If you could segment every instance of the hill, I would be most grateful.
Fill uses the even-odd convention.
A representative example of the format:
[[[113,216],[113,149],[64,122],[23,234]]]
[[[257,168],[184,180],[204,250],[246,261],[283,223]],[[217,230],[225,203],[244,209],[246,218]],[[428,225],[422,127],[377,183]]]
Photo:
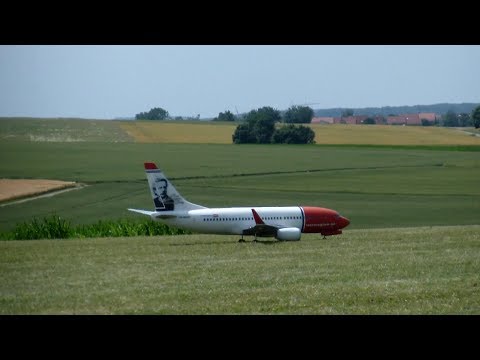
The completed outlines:
[[[361,108],[341,108],[319,109],[314,109],[314,115],[321,117],[337,117],[341,116],[342,112],[347,109],[352,109],[355,115],[380,115],[387,116],[391,114],[396,114],[394,115],[403,114],[425,112],[430,112],[440,114],[444,114],[450,111],[457,113],[470,113],[476,106],[480,105],[479,103],[462,103],[458,104],[444,103],[428,105],[400,106],[371,107]]]

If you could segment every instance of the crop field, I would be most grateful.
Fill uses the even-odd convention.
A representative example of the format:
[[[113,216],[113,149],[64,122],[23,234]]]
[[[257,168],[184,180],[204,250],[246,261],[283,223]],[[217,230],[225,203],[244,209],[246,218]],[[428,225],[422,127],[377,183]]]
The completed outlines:
[[[0,202],[22,198],[24,198],[49,192],[56,190],[60,190],[75,187],[75,182],[65,182],[57,180],[26,179],[0,179]]]
[[[480,145],[480,138],[474,133],[470,133],[464,130],[438,127],[410,126],[365,125],[356,125],[336,124],[332,125],[312,124],[311,126],[316,135],[315,139],[318,144],[361,144],[386,145]],[[473,131],[471,127],[469,131]]]
[[[35,313],[152,313],[156,314],[201,313],[292,313],[345,314],[480,313],[478,290],[479,282],[480,146],[479,137],[452,129],[379,126],[379,133],[367,143],[356,142],[357,128],[376,130],[376,126],[337,127],[329,141],[339,140],[340,132],[350,135],[336,145],[235,145],[211,140],[229,128],[224,124],[197,124],[189,136],[199,133],[199,140],[170,141],[180,123],[153,124],[159,127],[170,126],[170,140],[160,139],[153,128],[143,133],[153,137],[144,139],[118,121],[54,120],[4,120],[0,121],[0,179],[45,179],[77,182],[83,186],[78,190],[15,204],[0,203],[0,232],[10,231],[19,223],[56,214],[75,224],[92,224],[99,220],[146,219],[125,209],[132,207],[151,210],[153,206],[143,167],[144,161],[155,161],[187,200],[207,206],[311,205],[333,208],[352,221],[343,234],[323,240],[318,236],[304,235],[300,242],[288,243],[266,242],[238,244],[235,237],[206,235],[58,240],[0,241],[0,314]],[[386,131],[397,131],[398,141],[407,131],[418,131],[407,136],[418,140],[385,143]],[[320,125],[315,129],[327,140],[329,127]],[[418,142],[433,135],[439,136],[436,141]]]
[[[223,144],[231,144],[233,134],[237,124],[227,122],[187,121],[110,121],[75,119],[0,118],[0,140],[17,140],[39,142],[122,142],[155,143]],[[480,132],[473,128],[453,128],[410,126],[364,125],[332,124],[328,125],[318,124],[310,124],[316,135],[315,140],[317,144],[330,145],[351,144],[362,145],[469,145],[480,146]]]
[[[480,146],[480,138],[473,128],[463,129],[454,129],[435,127],[409,126],[361,125],[351,125],[339,124],[329,125],[314,124],[309,125],[316,133],[315,140],[317,144],[331,145],[346,144],[371,145],[473,145]],[[217,123],[207,122],[161,122],[143,121],[125,122],[118,123],[121,128],[138,143],[192,143],[215,144],[231,144],[236,124],[221,122]]]

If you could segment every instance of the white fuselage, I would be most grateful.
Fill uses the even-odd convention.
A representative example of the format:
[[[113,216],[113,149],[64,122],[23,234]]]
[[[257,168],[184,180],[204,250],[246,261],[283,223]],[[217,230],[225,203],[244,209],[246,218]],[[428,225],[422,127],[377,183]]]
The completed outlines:
[[[325,236],[342,234],[341,230],[351,222],[332,209],[310,206],[254,207],[210,208],[189,202],[180,195],[173,185],[153,162],[145,162],[144,167],[154,205],[155,211],[131,208],[127,210],[149,216],[156,221],[160,221],[170,226],[190,230],[197,233],[242,235],[242,241],[244,236],[274,237],[282,241],[299,241],[302,233],[319,233]]]
[[[227,234],[241,235],[244,230],[256,225],[252,212],[252,207],[237,207],[233,208],[209,208],[192,210],[181,212],[158,212],[150,216],[155,220],[161,221],[166,224],[200,233]],[[259,214],[265,224],[282,227],[295,227],[302,230],[304,226],[305,216],[302,209],[296,205],[291,207],[254,207],[255,211]]]

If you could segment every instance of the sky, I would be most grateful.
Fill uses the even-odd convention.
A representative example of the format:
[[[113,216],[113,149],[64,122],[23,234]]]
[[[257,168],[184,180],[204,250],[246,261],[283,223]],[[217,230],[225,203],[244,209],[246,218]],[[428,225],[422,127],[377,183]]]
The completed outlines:
[[[442,103],[480,103],[480,45],[221,45],[6,45],[0,45],[0,117],[69,117],[99,119],[130,117],[157,107],[167,110],[171,116],[210,118],[228,110],[235,114],[242,113],[265,106],[270,106],[278,110],[285,110],[294,105],[306,105],[314,109],[428,105]]]

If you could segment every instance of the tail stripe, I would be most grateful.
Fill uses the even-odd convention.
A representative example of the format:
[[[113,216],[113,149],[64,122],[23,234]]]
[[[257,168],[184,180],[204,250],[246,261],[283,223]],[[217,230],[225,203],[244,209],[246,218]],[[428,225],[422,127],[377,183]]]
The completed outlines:
[[[159,170],[158,169],[155,163],[150,162],[146,162],[144,163],[145,169],[146,170],[151,170],[155,169]]]

